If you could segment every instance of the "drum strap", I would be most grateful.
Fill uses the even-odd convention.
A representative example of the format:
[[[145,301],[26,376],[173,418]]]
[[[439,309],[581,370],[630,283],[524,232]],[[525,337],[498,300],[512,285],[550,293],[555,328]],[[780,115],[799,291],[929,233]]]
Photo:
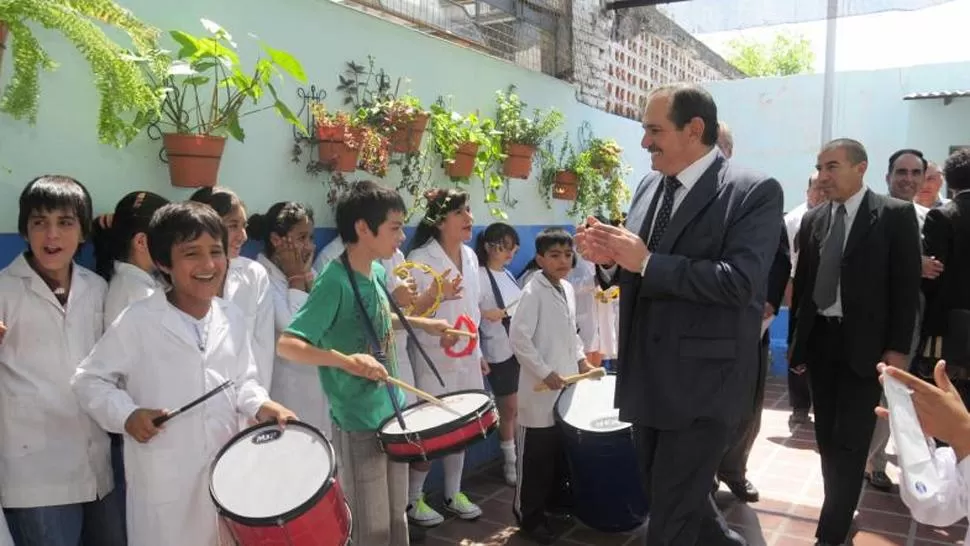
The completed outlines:
[[[499,287],[495,279],[491,270],[486,265],[485,269],[488,275],[492,291],[497,304],[500,309],[505,309],[505,304]],[[510,317],[506,315],[501,321],[507,333],[509,333],[510,327]],[[506,274],[511,278],[511,276],[506,270]]]

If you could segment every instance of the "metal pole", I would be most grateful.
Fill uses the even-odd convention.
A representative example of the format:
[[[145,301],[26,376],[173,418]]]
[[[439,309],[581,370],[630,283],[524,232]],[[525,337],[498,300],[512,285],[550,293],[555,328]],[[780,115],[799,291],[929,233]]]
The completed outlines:
[[[826,48],[822,115],[821,136],[822,145],[832,140],[832,114],[834,99],[834,90],[837,23],[839,8],[839,0],[828,0],[826,39]]]

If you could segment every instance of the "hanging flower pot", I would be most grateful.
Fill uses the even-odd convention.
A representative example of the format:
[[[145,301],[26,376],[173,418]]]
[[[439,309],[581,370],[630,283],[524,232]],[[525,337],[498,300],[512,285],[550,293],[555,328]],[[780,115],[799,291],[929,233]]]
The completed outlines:
[[[578,179],[576,173],[572,171],[564,170],[556,173],[552,190],[552,198],[560,200],[575,201],[578,194]]]
[[[0,20],[0,55],[6,49],[6,45],[9,29],[9,28],[5,21]]]
[[[505,144],[505,152],[508,156],[503,165],[503,174],[511,178],[527,179],[531,172],[533,161],[533,157],[536,150],[535,146],[519,144]]]
[[[390,151],[394,153],[415,153],[419,151],[422,138],[428,124],[429,118],[429,114],[420,111],[406,126],[391,133],[388,137],[390,144]]]
[[[226,138],[206,135],[193,135],[166,133],[163,137],[163,144],[169,168],[172,186],[189,188],[208,187],[216,186],[219,168],[225,145]]]
[[[474,167],[476,156],[479,148],[479,144],[472,142],[465,142],[458,147],[456,155],[453,161],[445,164],[445,171],[448,176],[454,178],[467,178],[472,174]]]
[[[352,172],[356,170],[359,151],[359,146],[351,148],[346,138],[348,132],[346,126],[336,125],[338,126],[317,126],[317,132],[319,161],[328,168],[340,172]],[[349,131],[353,133],[355,129]]]

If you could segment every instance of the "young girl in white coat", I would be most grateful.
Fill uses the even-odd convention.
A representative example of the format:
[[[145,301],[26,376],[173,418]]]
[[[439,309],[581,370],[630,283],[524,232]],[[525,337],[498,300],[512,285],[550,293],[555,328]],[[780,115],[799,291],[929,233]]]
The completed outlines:
[[[106,430],[125,434],[125,454],[128,491],[127,529],[131,544],[141,546],[219,546],[232,544],[231,537],[222,527],[208,491],[208,471],[214,456],[238,431],[240,418],[278,421],[282,425],[295,415],[270,399],[256,379],[256,368],[245,321],[236,307],[217,297],[227,267],[225,226],[209,207],[189,202],[166,205],[152,219],[148,240],[150,252],[172,289],[131,304],[111,326],[77,370],[72,384],[79,405]],[[156,428],[153,421],[229,380],[234,384],[205,402]]]
[[[426,214],[417,228],[408,257],[409,261],[425,264],[438,273],[454,272],[455,277],[447,280],[446,284],[461,286],[461,298],[442,301],[433,317],[455,324],[460,315],[468,315],[476,328],[481,321],[479,306],[481,292],[478,277],[479,262],[473,250],[464,244],[472,238],[473,217],[471,213],[468,194],[454,189],[434,189],[426,195],[428,205]],[[477,345],[472,353],[458,359],[447,355],[442,345],[455,344],[454,337],[440,339],[418,332],[416,337],[440,371],[445,384],[443,389],[429,367],[418,364],[420,356],[412,350],[411,358],[418,387],[435,395],[466,389],[484,389],[483,374],[487,366]],[[475,519],[481,515],[481,509],[470,501],[460,489],[464,460],[464,451],[444,457],[445,489],[445,508],[463,519]],[[430,463],[412,463],[410,474],[408,518],[416,525],[427,527],[440,524],[444,517],[424,502],[423,487],[430,467]],[[419,271],[414,273],[419,292],[424,292],[433,284],[430,276]]]
[[[306,303],[316,274],[311,266],[315,250],[313,237],[314,225],[314,213],[310,207],[294,202],[279,202],[270,207],[266,213],[250,215],[248,224],[249,234],[264,245],[256,260],[265,268],[269,275],[275,315],[275,329],[277,337],[291,324],[293,315]],[[331,438],[331,421],[329,405],[321,386],[317,370],[308,366],[291,362],[277,355],[273,370],[271,397],[301,416],[302,420],[320,430],[327,438]]]
[[[255,261],[240,255],[242,248],[248,237],[246,229],[247,219],[245,206],[235,193],[225,187],[201,188],[191,196],[191,200],[209,205],[219,214],[228,232],[228,255],[230,262],[221,296],[239,307],[248,324],[261,385],[269,391],[272,387],[273,365],[275,361],[275,336],[273,301],[270,291],[269,277],[265,268]]]
[[[0,497],[14,542],[19,546],[78,546],[83,538],[90,544],[119,546],[125,543],[119,497],[113,490],[109,438],[99,425],[81,410],[71,393],[70,381],[75,369],[103,333],[103,307],[107,283],[94,273],[72,262],[80,245],[91,233],[92,204],[87,190],[76,180],[63,176],[42,176],[30,182],[20,196],[18,228],[29,248],[0,273],[0,320],[6,326],[0,349],[0,455],[4,465],[0,477]]]
[[[96,272],[109,283],[104,305],[104,330],[108,328],[128,305],[152,295],[160,286],[155,276],[155,268],[148,249],[147,233],[153,213],[168,203],[167,199],[151,192],[140,191],[127,194],[117,204],[112,214],[101,215],[94,221],[92,239],[94,248]],[[123,462],[123,443],[121,434],[111,434],[111,458],[116,492],[121,497],[120,504],[124,515],[125,476]]]

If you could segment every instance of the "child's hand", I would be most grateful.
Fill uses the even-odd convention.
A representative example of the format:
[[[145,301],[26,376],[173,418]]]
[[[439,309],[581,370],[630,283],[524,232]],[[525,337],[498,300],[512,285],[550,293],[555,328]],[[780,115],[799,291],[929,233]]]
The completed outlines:
[[[443,285],[443,290],[442,299],[445,301],[461,299],[463,290],[462,282],[463,278],[461,274],[456,274],[454,278],[448,279],[452,269],[448,269],[441,275],[444,280]]]
[[[7,331],[7,328],[4,322],[0,321],[0,344],[2,344],[4,338]]]
[[[274,401],[271,400],[264,403],[258,411],[256,417],[258,422],[265,422],[275,420],[280,427],[285,427],[287,421],[298,420],[294,412]]]
[[[560,390],[566,386],[566,384],[562,377],[556,372],[551,372],[547,377],[543,379],[543,383],[552,390]]]
[[[489,365],[487,361],[483,358],[482,357],[480,364],[483,377],[489,375],[491,370]]]
[[[127,419],[125,423],[125,431],[137,441],[141,443],[146,443],[161,431],[161,427],[156,427],[153,423],[154,419],[167,415],[167,411],[163,410],[139,408],[132,412]]]
[[[383,381],[387,379],[388,373],[385,367],[372,356],[368,354],[355,354],[348,357],[349,361],[344,367],[345,371],[354,375],[375,381]]]
[[[440,319],[431,319],[423,318],[416,325],[425,332],[430,335],[439,337],[448,335],[447,330],[451,329],[451,325],[446,320]]]
[[[597,368],[589,363],[588,359],[583,359],[578,362],[578,370],[580,374],[584,374],[588,372],[592,371]]]
[[[590,365],[594,367],[598,367],[602,366],[603,357],[603,353],[596,351],[586,352],[586,358]]]
[[[482,316],[486,319],[492,322],[499,322],[505,318],[506,314],[504,309],[491,309],[482,312]]]
[[[448,349],[454,346],[458,341],[458,336],[451,334],[443,334],[439,339],[439,346],[443,349]]]
[[[411,306],[415,298],[415,293],[411,285],[403,284],[399,286],[391,293],[394,300],[400,307],[405,308]]]

